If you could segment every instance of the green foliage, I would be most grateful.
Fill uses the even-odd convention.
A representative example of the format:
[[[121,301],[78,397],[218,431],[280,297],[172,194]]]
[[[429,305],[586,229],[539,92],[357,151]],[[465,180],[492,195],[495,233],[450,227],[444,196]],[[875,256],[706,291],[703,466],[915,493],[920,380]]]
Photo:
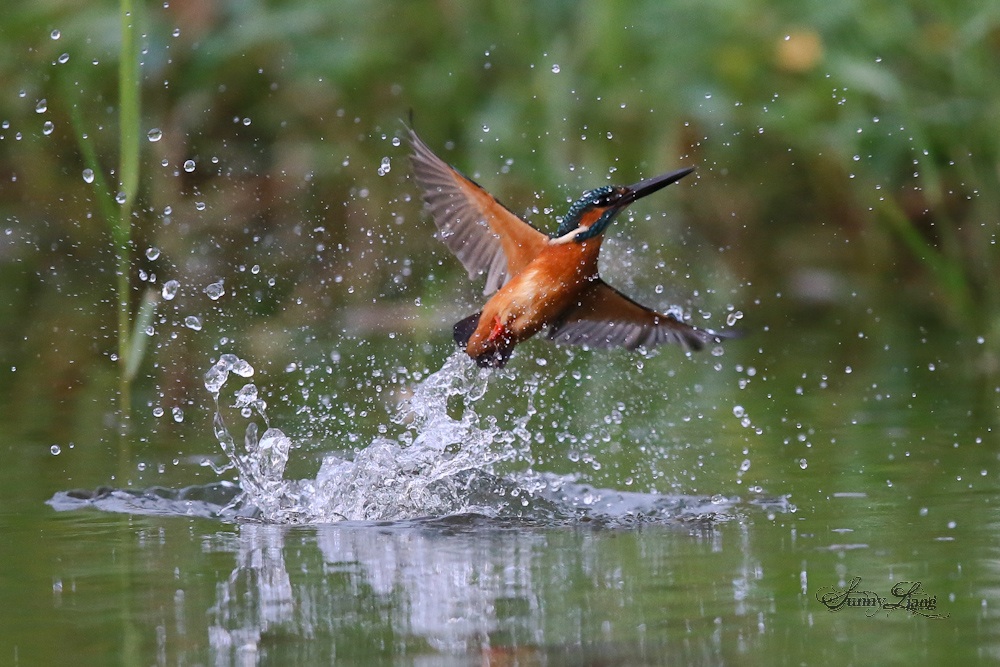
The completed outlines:
[[[377,328],[421,340],[468,312],[477,291],[430,233],[408,173],[400,121],[412,107],[417,128],[430,145],[513,207],[547,230],[581,190],[697,163],[698,172],[666,201],[636,207],[635,222],[615,232],[641,251],[610,252],[608,272],[669,284],[664,298],[715,312],[728,303],[765,309],[781,295],[780,311],[829,311],[856,295],[870,303],[881,298],[918,324],[951,326],[978,335],[1000,330],[996,260],[1000,152],[994,122],[1000,111],[1000,6],[984,2],[733,2],[375,3],[266,2],[156,3],[144,7],[139,34],[127,0],[117,17],[111,2],[78,6],[50,0],[8,3],[0,41],[0,116],[10,122],[0,143],[0,169],[18,178],[0,192],[0,209],[37,251],[17,258],[43,284],[51,265],[86,320],[102,354],[109,305],[120,317],[114,340],[123,367],[136,373],[137,331],[153,326],[156,358],[200,358],[216,337],[197,337],[181,325],[186,315],[206,312],[202,287],[223,277],[239,321],[218,317],[219,335],[237,335],[267,347],[296,337],[348,335]],[[155,274],[154,291],[171,277],[183,283],[181,295],[147,320],[131,318],[145,298],[136,272]],[[114,278],[102,249],[114,244]],[[102,290],[116,280],[119,290],[112,304]],[[79,178],[85,166],[96,172],[92,185]],[[163,131],[157,143],[144,139],[152,127]],[[43,120],[55,123],[51,136],[39,132]],[[158,260],[144,257],[150,246],[161,251]]]

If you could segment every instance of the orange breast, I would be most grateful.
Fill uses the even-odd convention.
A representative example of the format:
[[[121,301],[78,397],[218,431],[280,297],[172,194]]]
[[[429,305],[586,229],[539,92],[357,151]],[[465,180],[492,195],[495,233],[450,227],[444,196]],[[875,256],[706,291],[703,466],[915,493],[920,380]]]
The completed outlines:
[[[470,339],[468,347],[469,354],[474,356],[487,350],[490,345],[490,335],[498,322],[505,329],[508,344],[514,345],[536,334],[544,327],[557,321],[564,311],[575,304],[578,294],[586,281],[597,276],[597,260],[600,248],[600,237],[581,243],[550,244],[490,299],[484,307],[477,330]]]

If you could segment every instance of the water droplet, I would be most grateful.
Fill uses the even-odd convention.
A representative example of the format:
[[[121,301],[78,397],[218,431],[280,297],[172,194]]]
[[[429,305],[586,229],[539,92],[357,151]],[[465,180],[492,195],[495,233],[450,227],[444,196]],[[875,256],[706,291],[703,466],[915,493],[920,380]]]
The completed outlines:
[[[735,417],[740,418],[745,415],[745,410],[742,405],[737,405],[733,407],[733,413]]]
[[[47,99],[43,98],[37,102],[35,109],[36,113],[41,114],[47,112]]]
[[[377,171],[379,176],[383,176],[391,171],[391,162],[389,157],[383,157],[380,165]]]
[[[210,368],[206,373],[204,377],[205,388],[212,394],[217,395],[227,380],[230,372],[231,365],[227,360],[228,355],[223,355],[223,357]]]
[[[206,208],[206,204],[203,202],[195,202],[195,207],[197,211],[204,211]]]
[[[187,316],[184,321],[184,324],[186,327],[195,331],[200,331],[202,328],[202,323],[200,319],[196,316]]]
[[[799,467],[804,470],[808,468],[808,463],[807,459],[803,458],[802,457],[799,461]]]
[[[184,162],[183,167],[184,171],[190,173],[194,171],[196,167],[195,161],[190,159],[189,159]]]
[[[560,73],[561,69],[559,64],[553,64],[551,70],[552,72],[556,74]]]
[[[124,204],[127,200],[127,196],[125,192],[119,191],[115,197],[115,201],[119,204]]]
[[[175,407],[171,411],[173,419],[175,422],[179,423],[183,422],[184,418],[184,414],[183,410],[179,407]]]
[[[61,449],[59,445],[55,444],[54,444],[50,447],[50,451],[52,455],[58,455],[61,453]]]
[[[95,175],[93,170],[89,168],[85,168],[82,173],[82,177],[85,183],[89,184],[93,183],[95,179]]]
[[[54,125],[52,121],[44,121],[42,131],[45,136],[51,135],[54,130]]]
[[[180,36],[181,32],[180,28],[174,28],[171,34],[175,38]]]
[[[161,292],[163,298],[168,301],[174,299],[180,287],[180,283],[176,280],[169,280],[163,286]]]
[[[147,259],[151,260],[156,260],[160,255],[160,250],[155,247],[148,247],[145,253]]]
[[[253,376],[255,372],[255,370],[251,364],[245,360],[241,359],[237,359],[232,365],[232,372],[233,372],[241,377],[247,378]]]
[[[53,29],[50,34],[50,36],[52,40],[56,40],[60,39],[61,35],[61,31],[58,29]]]
[[[222,297],[225,293],[224,284],[224,280],[220,279],[218,282],[212,283],[205,287],[203,291],[208,295],[211,300],[215,301]]]
[[[740,472],[745,472],[749,470],[751,466],[751,462],[748,458],[741,463],[740,468]]]
[[[153,416],[159,418],[163,416],[165,412],[162,407],[157,406],[159,407],[154,408],[152,412]]]
[[[147,137],[148,141],[153,142],[158,142],[162,137],[162,131],[158,128],[151,128],[147,133]]]
[[[252,120],[248,117],[244,117],[246,118],[243,118],[242,122],[244,126],[248,126],[251,125]]]

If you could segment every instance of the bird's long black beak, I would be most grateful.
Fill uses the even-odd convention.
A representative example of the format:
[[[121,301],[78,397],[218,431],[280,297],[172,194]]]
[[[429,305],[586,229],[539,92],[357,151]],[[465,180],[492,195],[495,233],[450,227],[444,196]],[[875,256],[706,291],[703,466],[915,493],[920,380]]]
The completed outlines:
[[[616,203],[618,208],[623,208],[637,200],[653,193],[679,180],[694,171],[695,167],[687,167],[682,169],[647,179],[626,187],[626,192]]]

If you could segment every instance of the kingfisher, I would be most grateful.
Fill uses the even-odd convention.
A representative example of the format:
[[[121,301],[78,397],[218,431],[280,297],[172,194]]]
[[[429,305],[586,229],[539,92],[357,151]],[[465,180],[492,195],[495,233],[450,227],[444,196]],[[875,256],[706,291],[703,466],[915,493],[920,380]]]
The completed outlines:
[[[630,204],[680,180],[695,169],[690,166],[627,186],[608,185],[589,190],[571,205],[554,235],[545,234],[513,213],[486,190],[435,155],[411,128],[407,128],[412,149],[411,159],[415,180],[422,190],[424,202],[437,227],[439,237],[461,262],[471,278],[486,274],[485,295],[492,295],[480,310],[453,325],[454,340],[481,367],[504,367],[515,346],[546,329],[548,338],[558,344],[580,345],[591,348],[649,348],[666,343],[677,344],[693,352],[734,334],[696,328],[672,314],[664,314],[642,305],[605,283],[599,275],[598,260],[604,234],[611,223]]]

